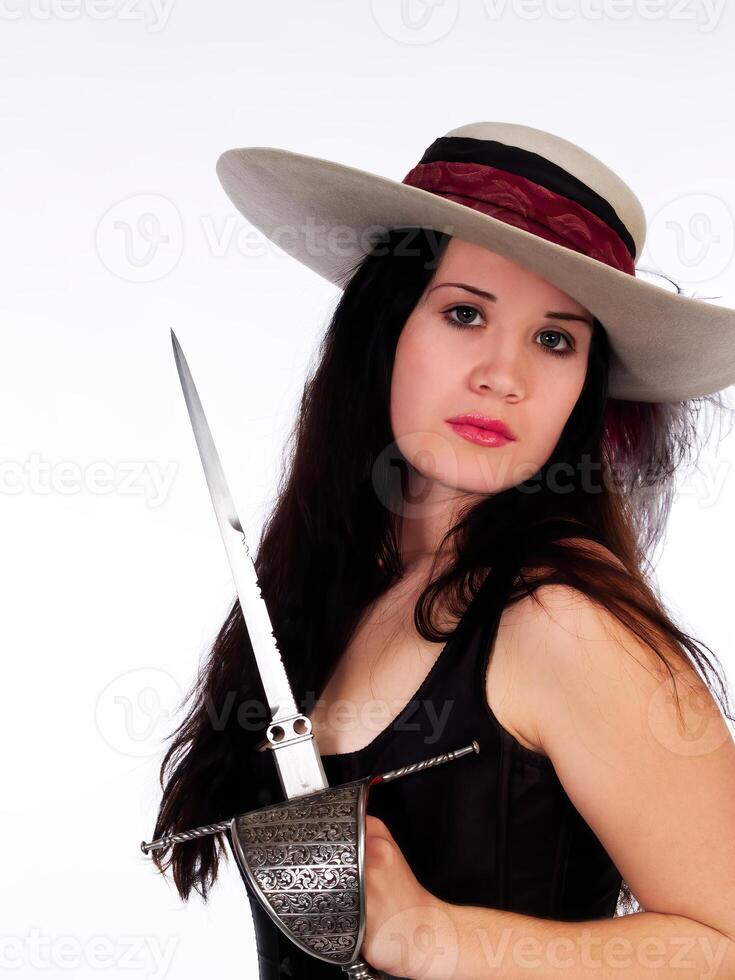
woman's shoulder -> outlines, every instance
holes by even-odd
[[[648,646],[598,599],[571,585],[558,582],[543,582],[552,570],[547,568],[524,569],[523,580],[526,584],[539,582],[531,591],[505,606],[499,620],[494,642],[492,659],[497,661],[492,673],[486,676],[486,695],[504,706],[510,727],[523,735],[524,740],[534,748],[547,754],[543,744],[543,729],[548,723],[549,706],[561,695],[572,700],[587,697],[591,675],[612,677],[629,669],[626,658],[656,675],[660,681],[665,677],[662,662]],[[610,549],[592,539],[573,539],[596,557],[623,569],[625,565]]]
[[[502,625],[506,628],[524,629],[532,633],[547,628],[549,617],[557,612],[573,615],[579,613],[604,615],[604,607],[596,600],[580,589],[572,585],[552,580],[545,581],[554,573],[555,569],[545,566],[523,568],[514,583],[512,593],[518,596],[504,608],[501,618]],[[565,542],[608,564],[624,570],[626,565],[608,547],[592,539],[584,537],[569,537]]]
[[[591,687],[626,680],[652,695],[663,684],[670,684],[672,673],[692,691],[701,691],[702,686],[692,665],[671,637],[657,628],[654,620],[643,620],[623,601],[608,606],[603,596],[590,595],[573,585],[542,581],[532,591],[505,607],[499,623],[502,647],[513,656],[515,669],[522,680],[529,726],[540,745],[542,724],[553,692],[570,701],[588,699]],[[622,561],[603,545],[583,538],[579,541],[598,557],[621,568],[625,567]],[[647,635],[653,645],[643,639],[641,633]],[[536,569],[543,574],[548,569]]]
[[[492,635],[488,669],[485,675],[485,698],[492,712],[506,730],[525,747],[541,755],[547,755],[542,743],[540,714],[547,706],[549,661],[548,657],[549,619],[567,621],[582,606],[590,602],[584,594],[564,584],[542,582],[553,571],[547,567],[525,568],[513,585],[523,593],[533,584],[533,590],[505,605],[499,617],[496,629]],[[601,557],[616,560],[609,550],[593,541],[579,539]]]
[[[505,607],[501,620],[506,629],[514,629],[524,640],[524,651],[535,660],[553,648],[559,657],[563,653],[573,660],[577,649],[592,641],[606,639],[615,647],[624,646],[629,641],[638,645],[644,645],[635,631],[615,614],[605,600],[604,589],[598,594],[591,594],[572,584],[553,580],[545,581],[555,570],[545,567],[524,570],[522,580],[525,587],[532,586],[527,594],[523,594]],[[565,541],[606,564],[622,571],[627,570],[624,562],[608,547],[593,539],[582,537],[569,537]]]

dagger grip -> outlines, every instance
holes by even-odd
[[[384,974],[375,971],[366,961],[359,959],[348,966],[342,967],[343,972],[352,980],[384,980]]]

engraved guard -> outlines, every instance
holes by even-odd
[[[346,966],[359,957],[366,922],[363,877],[366,802],[371,780],[367,777],[233,817],[230,827],[233,850],[238,864],[261,904],[274,922],[292,942],[309,954],[335,965]]]

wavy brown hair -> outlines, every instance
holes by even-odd
[[[389,419],[390,382],[397,341],[403,326],[432,277],[450,237],[416,228],[386,233],[348,274],[305,386],[287,446],[275,504],[263,528],[253,561],[295,697],[302,709],[320,693],[365,608],[404,574],[400,552],[400,499],[408,463],[395,446]],[[433,625],[433,609],[441,597],[458,616],[481,617],[487,610],[477,599],[484,582],[508,605],[553,582],[573,587],[606,609],[653,650],[677,687],[672,665],[693,667],[728,719],[733,720],[723,670],[714,654],[675,623],[655,585],[651,557],[664,532],[675,492],[675,479],[704,446],[700,413],[709,408],[720,418],[726,407],[719,394],[675,403],[636,402],[608,397],[609,340],[603,325],[595,320],[584,387],[549,460],[530,480],[466,506],[439,547],[452,560],[423,590],[414,609],[415,628],[424,639],[440,643],[449,635]],[[270,720],[239,602],[234,602],[184,703],[187,713],[173,734],[160,769],[162,797],[154,833],[155,838],[225,819],[261,805],[251,761]],[[205,899],[216,878],[224,843],[217,837],[204,837],[152,853],[159,871],[172,869],[175,886],[185,901],[193,888]],[[616,914],[642,909],[623,881]],[[558,475],[564,476],[564,493],[558,492]]]

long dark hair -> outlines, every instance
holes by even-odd
[[[296,700],[301,706],[320,693],[365,608],[401,577],[400,534],[401,467],[409,465],[395,447],[389,416],[390,385],[396,345],[403,326],[433,275],[450,237],[418,228],[386,233],[342,280],[343,289],[322,342],[317,362],[306,383],[286,451],[275,505],[262,531],[254,562]],[[673,622],[651,578],[650,555],[663,534],[674,494],[674,476],[698,446],[697,421],[701,408],[726,408],[718,395],[674,403],[635,402],[608,398],[609,341],[602,324],[595,320],[584,387],[549,460],[529,481],[467,505],[439,547],[452,561],[421,593],[414,610],[415,628],[424,639],[439,643],[449,635],[432,624],[433,605],[441,598],[459,616],[466,610],[490,572],[502,586],[507,605],[549,583],[564,583],[592,598],[649,645],[675,679],[662,645],[672,657],[694,664],[726,716],[732,720],[722,664],[716,668],[697,642]],[[159,772],[163,795],[154,834],[155,838],[222,820],[260,805],[248,763],[267,726],[265,700],[239,604],[235,601],[185,702],[191,703],[167,750]],[[182,900],[195,888],[205,900],[216,878],[223,843],[211,835],[152,853],[160,872],[173,867],[173,879]],[[623,881],[617,912],[641,909]],[[564,493],[554,492],[554,476],[564,476]],[[582,477],[599,473],[594,493]],[[531,569],[545,569],[543,576],[525,574]],[[618,560],[604,558],[604,548]]]

